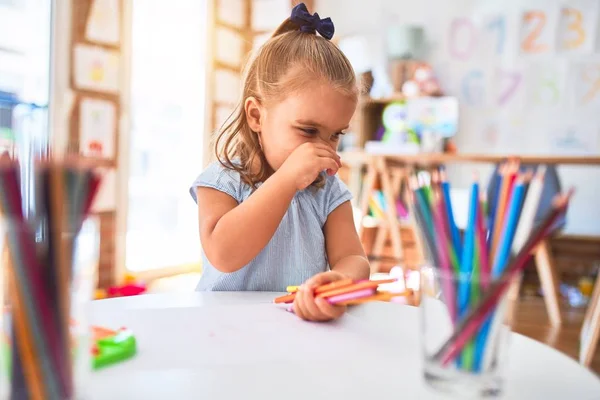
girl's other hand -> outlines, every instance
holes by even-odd
[[[301,286],[296,294],[293,304],[293,310],[296,315],[305,320],[316,321],[326,321],[336,319],[342,316],[346,310],[346,306],[339,306],[330,304],[323,298],[315,298],[314,292],[317,287],[331,282],[348,278],[344,275],[335,271],[327,271],[316,275],[309,279]]]
[[[342,164],[339,156],[333,148],[323,143],[307,142],[297,147],[287,158],[279,169],[279,172],[294,182],[297,190],[302,190],[311,185],[322,171],[326,171],[330,175],[335,175]]]

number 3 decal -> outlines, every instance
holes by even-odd
[[[537,41],[541,35],[546,23],[546,14],[541,11],[529,11],[524,14],[523,21],[525,27],[532,25],[532,29],[525,37],[521,46],[523,51],[530,53],[540,53],[548,50],[548,45],[543,43],[537,43]]]
[[[574,49],[579,47],[584,44],[586,39],[586,35],[585,31],[583,27],[583,16],[580,10],[569,8],[564,8],[562,11],[562,16],[570,21],[566,28],[567,32],[567,38],[564,39],[563,45],[565,49]]]

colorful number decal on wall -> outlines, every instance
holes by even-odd
[[[584,94],[582,100],[583,104],[591,103],[600,96],[600,64],[591,64],[584,68],[582,72],[583,81],[589,84],[589,88]]]
[[[586,37],[586,33],[583,24],[583,16],[581,11],[573,8],[563,8],[562,11],[561,16],[569,21],[566,26],[566,36],[562,44],[563,48],[572,50],[581,46],[585,43]]]
[[[488,22],[487,29],[491,31],[497,31],[496,52],[498,54],[502,54],[504,51],[505,42],[506,34],[506,21],[503,16],[499,16]]]
[[[472,54],[475,49],[476,39],[476,35],[477,33],[474,25],[468,18],[458,18],[453,20],[450,26],[449,39],[449,51],[452,56],[457,59],[464,60],[468,59]],[[462,35],[466,35],[464,42],[460,40]]]
[[[462,80],[461,85],[461,89],[464,100],[467,105],[474,106],[478,106],[483,104],[485,96],[484,77],[483,71],[479,70],[471,70],[466,74]]]
[[[499,106],[505,105],[515,94],[521,83],[522,79],[522,75],[518,72],[502,70],[497,70],[498,82],[506,82],[505,86],[503,85],[500,90],[498,96],[497,101]]]
[[[542,11],[528,11],[523,16],[523,23],[526,28],[531,26],[531,30],[526,34],[521,45],[522,50],[529,53],[539,53],[547,51],[549,47],[547,44],[538,42],[541,35],[546,24],[546,14]]]
[[[542,72],[538,77],[538,84],[536,88],[535,97],[535,103],[542,105],[554,105],[559,103],[561,96],[558,83],[558,73],[555,71],[548,71],[548,73]]]

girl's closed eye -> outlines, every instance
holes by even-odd
[[[311,136],[317,135],[318,134],[318,130],[315,128],[297,128],[300,130],[305,134]]]
[[[340,137],[346,134],[346,132],[338,132],[333,135],[332,136],[332,140],[337,141],[341,138]]]

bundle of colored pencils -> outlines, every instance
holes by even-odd
[[[350,278],[337,281],[316,287],[313,294],[318,298],[324,298],[331,304],[350,306],[364,303],[372,301],[389,301],[393,298],[399,296],[406,296],[410,294],[409,291],[395,292],[381,290],[377,287],[381,285],[388,284],[398,281],[395,279],[354,281]],[[289,294],[276,298],[273,303],[280,304],[288,304],[293,302],[297,293],[298,287],[287,287]]]
[[[438,270],[438,278],[443,299],[454,326],[454,333],[432,358],[444,366],[453,361],[459,369],[480,373],[484,368],[485,349],[493,346],[492,334],[501,326],[503,318],[502,311],[496,310],[503,300],[511,282],[522,272],[532,251],[551,231],[554,223],[565,214],[572,191],[564,195],[558,195],[540,223],[534,226],[534,219],[538,211],[543,185],[545,168],[539,167],[534,175],[533,171],[519,173],[519,162],[513,160],[505,163],[499,169],[499,184],[496,197],[491,203],[489,220],[486,224],[484,201],[477,178],[471,185],[468,220],[464,235],[460,234],[454,220],[454,214],[450,196],[450,187],[443,170],[432,172],[430,185],[418,176],[411,177],[412,206],[420,232],[426,243],[430,260]]]
[[[4,223],[5,249],[8,259],[4,273],[9,282],[7,296],[11,326],[12,344],[10,370],[10,399],[73,399],[73,379],[70,330],[71,284],[75,240],[89,212],[101,179],[91,168],[76,161],[63,161],[39,160],[34,170],[34,205],[32,209],[25,203],[19,180],[19,163],[11,161],[0,161],[0,211]]]

